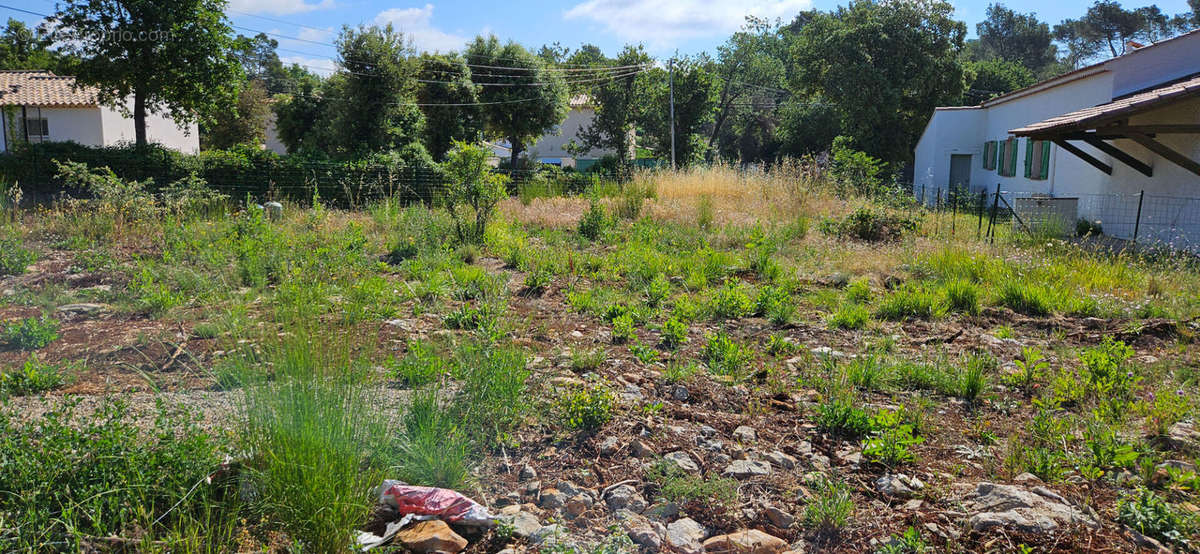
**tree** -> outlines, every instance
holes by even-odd
[[[334,74],[328,81],[303,81],[298,84],[299,88],[294,94],[284,96],[272,106],[276,119],[276,130],[280,140],[287,148],[289,153],[323,153],[331,141],[330,130],[332,123],[332,105],[336,101],[342,77]],[[333,91],[327,98],[325,91]]]
[[[717,102],[715,119],[710,133],[707,156],[711,159],[715,155],[717,141],[726,123],[746,97],[768,91],[782,91],[785,79],[785,46],[782,41],[779,26],[762,19],[747,17],[747,23],[724,44],[718,47],[717,64],[717,74],[720,90]]]
[[[694,57],[684,57],[673,60],[674,70],[676,157],[677,163],[682,166],[703,161],[707,140],[703,129],[712,122],[716,96],[716,78],[712,70],[712,61],[705,53]],[[671,150],[670,106],[667,68],[654,68],[644,75],[645,96],[644,105],[639,118],[647,147],[656,152],[660,159],[669,159]]]
[[[73,73],[72,68],[77,60],[51,49],[54,40],[40,29],[31,29],[19,20],[9,18],[0,39],[0,69],[45,69],[60,75],[68,75]]]
[[[240,92],[234,109],[221,112],[215,116],[213,124],[202,129],[201,137],[202,149],[226,149],[239,144],[263,145],[266,138],[265,134],[267,118],[270,112],[267,93],[261,81],[253,80],[248,82]]]
[[[354,28],[344,27],[337,41],[342,80],[341,92],[333,106],[337,116],[332,130],[336,153],[343,157],[361,157],[376,153],[399,151],[404,147],[421,141],[424,122],[423,115],[415,104],[417,82],[415,78],[417,68],[413,49],[402,33],[397,32],[390,24],[384,27],[375,26]]]
[[[475,105],[479,98],[477,89],[471,79],[471,72],[464,59],[456,54],[423,54],[419,59],[418,79],[420,83],[416,97],[426,120],[424,140],[426,148],[435,160],[440,160],[456,141],[477,142],[483,126],[483,114],[480,106]]]
[[[1183,18],[1168,18],[1158,7],[1153,5],[1126,11],[1116,0],[1097,0],[1082,18],[1064,20],[1054,28],[1055,38],[1066,45],[1068,51],[1065,61],[1068,65],[1076,66],[1106,54],[1114,57],[1125,54],[1128,50],[1131,42],[1153,42],[1174,34],[1187,25]]]
[[[506,196],[507,177],[493,172],[487,162],[490,152],[477,145],[456,141],[452,150],[447,153],[445,162],[440,165],[449,182],[444,199],[445,205],[454,222],[457,239],[465,243],[483,243],[486,227],[499,201]]]
[[[78,83],[96,88],[100,102],[133,117],[137,145],[141,147],[147,144],[146,119],[148,113],[163,113],[181,125],[195,121],[210,122],[214,113],[233,105],[243,72],[233,52],[232,32],[224,14],[225,0],[67,0],[49,22],[56,26],[55,34],[65,51],[81,59],[75,74]]]
[[[833,12],[819,12],[797,33],[792,50],[793,74],[791,81],[793,89],[803,97],[818,95],[833,104],[838,114],[842,131],[852,136],[866,153],[890,162],[911,161],[912,150],[930,113],[935,107],[958,102],[965,87],[964,71],[959,59],[966,31],[965,24],[952,19],[953,5],[939,0],[887,1],[856,0]]]
[[[1003,94],[1029,86],[1035,83],[1037,79],[1031,70],[1018,62],[999,59],[990,59],[985,61],[972,61],[965,64],[970,86],[964,94],[963,103],[967,105],[974,105]]]
[[[1018,63],[1037,74],[1057,60],[1057,49],[1053,42],[1053,35],[1048,24],[1040,21],[1034,13],[1024,14],[1018,13],[1000,4],[992,4],[987,9],[987,18],[976,25],[976,31],[979,37],[975,60],[996,59]]]
[[[641,46],[626,45],[617,58],[607,61],[602,67],[612,68],[606,72],[586,73],[585,81],[602,80],[591,84],[590,95],[595,107],[595,115],[590,124],[581,130],[580,137],[586,149],[598,148],[613,149],[620,164],[625,165],[632,159],[631,152],[633,148],[632,135],[639,114],[644,108],[644,81],[637,73],[652,61]],[[635,66],[639,69],[628,69]]]
[[[528,143],[548,132],[565,120],[568,107],[568,90],[565,82],[558,72],[547,70],[545,63],[518,44],[512,41],[502,45],[494,35],[487,38],[479,36],[467,47],[466,56],[471,64],[489,67],[486,73],[472,73],[472,80],[481,87],[479,95],[483,108],[485,132],[492,136],[507,140],[511,149],[511,169],[515,172],[521,154],[525,152]]]
[[[780,123],[777,133],[780,153],[795,157],[828,151],[835,138],[841,134],[840,118],[836,106],[817,95],[805,98],[791,98],[784,102],[780,109]]]
[[[286,70],[277,53],[278,42],[264,33],[260,33],[252,38],[238,35],[234,52],[242,66],[247,79],[261,82],[266,93],[271,95],[296,91],[290,73]]]

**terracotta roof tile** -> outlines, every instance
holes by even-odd
[[[1054,132],[1061,132],[1085,130],[1106,122],[1151,109],[1183,99],[1200,95],[1200,75],[1192,78],[1166,85],[1144,92],[1114,100],[1110,102],[1057,116],[1010,131],[1010,133],[1021,136],[1039,135]]]
[[[8,106],[15,105],[38,106],[77,107],[97,105],[95,89],[87,88],[74,88],[75,78],[67,76],[57,76],[46,70],[2,70],[0,74],[0,105]]]

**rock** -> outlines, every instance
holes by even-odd
[[[608,491],[605,501],[610,510],[627,510],[639,514],[647,509],[648,504],[639,492],[633,487],[629,485],[621,485]]]
[[[859,466],[862,462],[862,456],[861,451],[853,448],[848,448],[835,453],[840,463],[853,466]]]
[[[653,552],[659,551],[662,546],[663,533],[645,517],[626,510],[619,510],[614,513],[614,518],[622,522],[621,527],[627,534],[632,542]]]
[[[13,289],[5,289],[2,291],[0,291],[0,295],[7,297],[11,297],[16,295],[17,294],[15,290]]]
[[[738,479],[746,479],[759,476],[769,475],[771,471],[768,463],[760,461],[742,460],[735,460],[726,467],[722,474],[728,476]]]
[[[676,385],[671,388],[670,393],[672,398],[677,401],[683,402],[688,400],[690,396],[688,389],[682,385]]]
[[[771,506],[764,511],[764,515],[771,524],[780,529],[789,529],[795,522],[795,518],[793,515],[773,506]]]
[[[686,553],[693,553],[700,552],[702,548],[702,542],[707,535],[707,530],[697,522],[689,518],[683,518],[670,523],[666,529],[666,544],[675,551]]]
[[[606,456],[611,456],[616,454],[620,448],[620,443],[618,437],[607,437],[598,445],[597,449],[600,454]]]
[[[728,455],[724,453],[716,453],[712,458],[712,464],[716,466],[721,466],[728,465],[734,459]]]
[[[418,553],[442,552],[455,553],[462,551],[468,546],[468,541],[455,533],[446,523],[440,520],[417,521],[399,531],[396,536],[396,540],[408,550]]]
[[[777,450],[767,453],[764,457],[773,465],[780,468],[789,470],[794,469],[797,465],[797,459]]]
[[[911,478],[903,474],[886,474],[875,481],[877,491],[885,495],[905,498],[914,496],[916,492],[924,488],[924,484],[919,480],[915,478]]]
[[[585,512],[593,506],[594,502],[591,496],[584,494],[577,494],[569,499],[566,503],[565,510],[568,515],[575,518]]]
[[[917,499],[912,499],[905,503],[901,508],[908,511],[916,511],[922,508],[924,504],[923,500]]]
[[[1043,482],[1041,479],[1031,473],[1026,472],[1016,476],[1013,480],[1018,483],[1033,484],[1042,484]]]
[[[714,452],[720,452],[724,450],[724,442],[717,440],[710,440],[701,438],[697,438],[697,444],[702,448]]]
[[[630,446],[630,452],[633,457],[644,458],[655,456],[655,450],[642,440],[636,440]]]
[[[664,460],[672,463],[680,469],[688,473],[699,473],[700,469],[696,462],[693,460],[689,454],[683,451],[678,451],[667,454],[663,458]]]
[[[643,513],[647,517],[658,520],[670,520],[676,518],[680,513],[679,506],[673,502],[660,502],[653,505]]]
[[[541,491],[538,506],[544,509],[551,510],[558,510],[566,506],[567,495],[556,489],[546,489]]]
[[[536,471],[532,466],[528,465],[524,465],[521,469],[519,473],[519,481],[527,481],[531,480],[536,479],[538,475]]]
[[[406,331],[411,331],[413,328],[412,322],[408,320],[402,319],[394,319],[384,322],[389,326],[395,327],[401,330]]]
[[[561,525],[557,524],[550,524],[542,527],[530,535],[528,539],[531,544],[538,545],[545,543],[553,544],[561,541],[567,534],[567,529]]]
[[[56,310],[60,313],[76,315],[88,315],[108,311],[109,306],[105,304],[91,303],[76,303],[59,306]]]
[[[733,433],[733,437],[737,440],[743,443],[748,443],[756,441],[756,432],[754,428],[742,425],[736,428]]]
[[[636,403],[640,402],[645,398],[640,388],[635,385],[631,384],[626,386],[620,394],[622,400],[627,403]]]
[[[1197,431],[1192,423],[1188,423],[1181,422],[1173,425],[1168,429],[1167,439],[1170,444],[1177,449],[1186,450],[1194,452],[1200,451],[1200,431]]]
[[[542,527],[540,520],[534,515],[528,512],[518,512],[511,517],[510,523],[513,528],[513,534],[518,537],[528,539],[531,535]]]
[[[711,538],[703,542],[703,550],[708,553],[731,554],[780,554],[788,549],[788,544],[783,540],[758,530],[744,530],[726,535],[722,535]]]
[[[719,434],[716,429],[708,425],[703,425],[698,429],[701,435],[706,438],[711,438]]]
[[[1041,533],[1053,531],[1064,525],[1079,523],[1095,528],[1098,523],[1085,515],[1056,493],[1040,486],[1029,489],[1020,486],[995,484],[984,482],[978,484],[975,492],[966,499],[965,508],[972,513],[967,524],[972,530],[983,531],[997,527],[1010,526],[1022,532]]]
[[[1197,468],[1196,465],[1190,462],[1182,460],[1168,460],[1156,466],[1161,469],[1170,469],[1183,472],[1196,472]]]
[[[821,347],[816,347],[809,350],[812,355],[818,357],[842,358],[846,357],[846,354],[840,351],[831,348],[827,346],[819,346]]]

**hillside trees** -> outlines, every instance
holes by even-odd
[[[627,45],[617,57],[597,66],[611,69],[604,72],[587,73],[578,81],[595,81],[587,91],[595,105],[595,116],[590,124],[581,131],[580,137],[585,148],[606,148],[615,151],[619,161],[624,164],[632,160],[633,138],[632,134],[635,125],[641,118],[642,112],[652,107],[645,97],[645,80],[639,74],[651,60],[642,47]]]
[[[421,55],[417,62],[419,67],[417,77],[419,82],[416,97],[425,118],[424,145],[435,160],[441,160],[452,147],[455,141],[477,141],[483,128],[483,114],[481,106],[475,105],[479,99],[479,93],[472,79],[471,71],[462,57],[457,54],[426,54]]]

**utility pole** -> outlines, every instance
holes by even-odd
[[[674,64],[675,58],[673,57],[670,61],[669,81],[670,115],[671,154],[671,166],[673,171],[676,170],[676,153],[675,120],[674,90],[673,85]],[[678,51],[675,52],[677,57]]]

